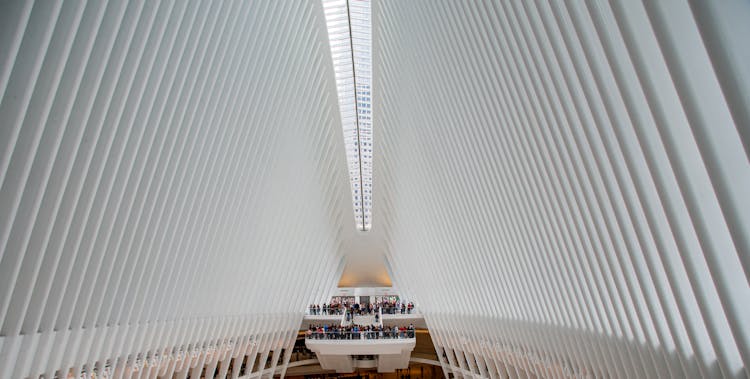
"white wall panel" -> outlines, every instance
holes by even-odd
[[[373,6],[374,86],[373,108],[377,110],[374,203],[374,229],[384,229],[386,249],[397,283],[422,307],[438,350],[451,352],[442,363],[457,376],[486,376],[477,354],[508,371],[500,376],[747,377],[749,364],[748,253],[750,169],[746,147],[747,66],[734,33],[745,28],[750,9],[745,2],[621,1],[593,2],[536,1],[423,2],[378,1]]]
[[[164,375],[219,367],[226,375],[229,360],[236,357],[234,378],[245,354],[278,357],[282,348],[290,349],[308,302],[324,300],[333,288],[342,264],[341,235],[353,232],[346,166],[333,73],[322,6],[317,2],[234,1],[217,3],[198,1],[127,2],[123,1],[13,1],[0,4],[2,31],[0,39],[0,180],[3,189],[0,198],[0,378],[65,376],[94,370],[119,377]]]
[[[366,237],[355,232],[336,84],[323,8],[319,1],[16,1],[0,3],[0,378],[53,377],[94,371],[116,377],[194,377],[206,368],[234,378],[244,360],[262,376],[267,357],[285,362],[306,305],[325,302],[346,264],[343,257],[368,262],[384,255],[395,286],[423,310],[443,367],[457,377],[747,377],[750,358],[750,232],[748,119],[750,84],[745,41],[750,9],[746,1],[373,1],[372,9],[374,148],[372,229]]]

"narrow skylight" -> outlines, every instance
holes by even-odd
[[[325,14],[337,86],[339,105],[343,129],[352,194],[353,206],[357,228],[362,231],[368,231],[371,226],[372,184],[372,146],[371,67],[372,58],[371,39],[371,16],[369,0],[322,0]]]

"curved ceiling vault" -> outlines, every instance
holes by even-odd
[[[742,1],[614,1],[376,1],[373,7],[374,89],[375,136],[374,227],[385,228],[387,255],[394,270],[394,281],[420,304],[439,352],[457,375],[554,377],[563,375],[607,377],[748,377],[750,364],[750,169],[747,145],[750,84],[747,42],[737,37],[749,33],[750,5]]]
[[[750,364],[750,144],[750,51],[742,37],[750,34],[750,7],[745,1],[372,1],[373,206],[371,231],[360,235],[352,219],[352,199],[336,83],[323,6],[319,1],[17,1],[0,2],[0,378],[50,378],[94,372],[117,377],[197,376],[204,367],[224,375],[242,362],[273,362],[269,372],[262,363],[253,374],[266,377],[287,363],[305,305],[327,301],[348,262],[386,263],[395,286],[423,312],[445,369],[456,377],[748,377]]]
[[[90,1],[11,1],[0,4],[0,97],[0,168],[2,188],[0,204],[0,379],[60,375],[138,369],[169,359],[178,373],[202,360],[219,359],[218,352],[236,357],[279,351],[293,341],[306,303],[323,301],[335,285],[341,271],[343,234],[354,232],[348,182],[335,85],[322,6],[318,2],[256,1]]]

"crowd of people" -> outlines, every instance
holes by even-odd
[[[388,302],[382,302],[376,305],[377,307],[382,308],[384,314],[411,314],[414,309],[414,304],[411,302],[405,303],[405,304],[399,301],[392,301]]]
[[[339,302],[333,301],[329,304],[311,304],[308,309],[308,313],[312,315],[341,315],[347,312],[352,315],[378,314],[381,308],[383,314],[411,314],[415,308],[413,302],[403,303],[398,300],[392,300],[390,301],[381,301],[374,304],[367,303],[361,304],[347,301]]]
[[[322,306],[318,304],[311,304],[308,309],[308,314],[313,315],[342,315],[347,308],[339,304],[325,304],[325,302]]]
[[[415,328],[411,323],[408,327],[401,326],[387,327],[383,327],[375,325],[367,326],[362,326],[354,325],[350,326],[330,325],[327,324],[320,326],[311,325],[306,332],[306,338],[311,339],[343,340],[372,339],[394,339],[415,338]]]

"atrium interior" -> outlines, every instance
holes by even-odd
[[[741,0],[0,0],[0,379],[399,378],[750,378],[750,1]]]

